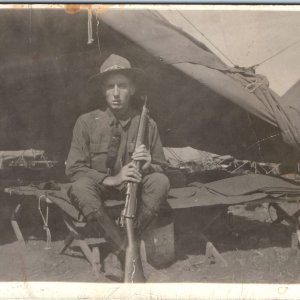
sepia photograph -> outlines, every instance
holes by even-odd
[[[23,290],[22,299],[46,296],[29,292],[22,284],[28,282],[41,292],[47,285],[55,299],[67,297],[67,292],[95,299],[130,299],[125,294],[136,290],[131,299],[184,299],[179,290],[189,284],[187,299],[230,299],[231,287],[245,285],[253,299],[261,296],[257,286],[270,291],[273,299],[288,299],[300,282],[300,6],[244,5],[203,5],[29,4],[2,4],[0,8],[0,69],[0,289],[4,296],[10,284]]]

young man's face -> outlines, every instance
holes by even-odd
[[[104,83],[103,88],[107,104],[112,111],[118,113],[123,113],[127,111],[129,107],[130,101],[130,97],[135,93],[135,88],[132,82],[128,77],[124,75],[119,73],[115,73],[108,76]]]

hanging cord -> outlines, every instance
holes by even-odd
[[[87,44],[92,44],[94,41],[93,37],[92,22],[92,8],[89,8],[88,11],[88,39]]]
[[[204,33],[203,33],[189,20],[183,15],[181,11],[176,10],[178,14],[188,22],[191,26],[207,40],[213,47],[219,51],[219,53],[221,53],[234,67],[235,65],[231,59],[223,52],[210,40],[206,37]]]
[[[246,85],[245,87],[248,91],[250,93],[254,93],[256,90],[262,86],[268,86],[269,84],[268,79],[267,81],[266,77],[260,75],[256,75],[254,80]]]
[[[41,195],[38,200],[38,209],[42,218],[44,224],[43,228],[46,232],[47,238],[46,246],[45,248],[46,250],[51,249],[51,233],[48,225],[49,209],[47,202],[48,199],[47,198],[45,195]],[[41,202],[43,198],[46,203],[46,216],[43,215],[41,208]]]
[[[96,28],[97,42],[98,47],[100,58],[101,56],[101,49],[100,45],[99,32],[100,19],[98,15],[97,17],[97,28],[96,26],[97,30]]]
[[[278,52],[271,56],[265,59],[259,63],[256,64],[250,67],[250,68],[254,68],[254,69],[266,62],[282,53],[290,48],[291,48],[300,42],[300,38],[299,40],[280,50]]]

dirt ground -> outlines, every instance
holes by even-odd
[[[269,211],[266,205],[251,207],[243,205],[229,207],[230,217],[219,218],[211,227],[205,228],[209,221],[218,210],[217,208],[205,209],[201,208],[183,209],[175,211],[175,241],[176,259],[172,264],[164,268],[156,269],[143,259],[144,271],[148,282],[212,282],[235,283],[300,283],[300,251],[290,249],[292,229],[285,224],[272,224],[271,219],[275,217],[274,211]],[[18,243],[9,225],[2,227],[0,245],[0,281],[69,281],[92,282],[111,282],[101,274],[96,278],[89,264],[75,248],[73,252],[68,250],[67,255],[60,255],[59,251],[63,245],[63,241],[67,231],[57,211],[51,211],[49,222],[52,233],[51,249],[46,250],[45,235],[38,212],[30,210],[23,212],[20,224],[25,237],[29,239],[25,251]],[[217,247],[228,264],[226,268],[217,263],[209,262],[205,259],[205,244],[201,236],[201,231]],[[299,207],[295,204],[287,204],[284,209],[295,212]],[[100,249],[101,253],[105,253],[105,249]]]

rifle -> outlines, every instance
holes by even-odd
[[[123,213],[123,217],[125,221],[126,232],[128,241],[125,258],[125,271],[124,282],[129,282],[133,283],[138,282],[145,282],[145,279],[140,255],[139,244],[136,240],[134,229],[134,221],[136,212],[137,204],[137,199],[138,183],[128,182],[127,185],[126,197],[125,206]],[[142,144],[144,144],[145,137],[148,120],[147,96],[143,97],[144,103],[140,117],[136,141],[135,144],[135,150]],[[141,170],[141,162],[137,161],[135,163],[139,171]]]

